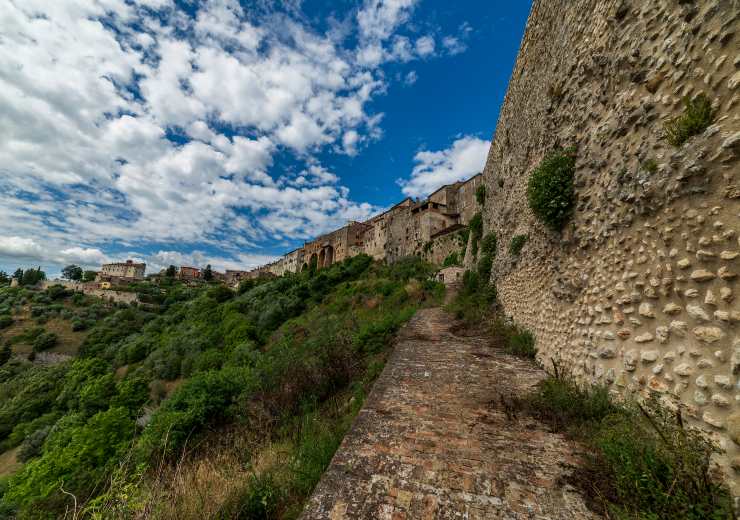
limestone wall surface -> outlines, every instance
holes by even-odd
[[[737,495],[740,490],[740,166],[740,4],[735,0],[706,0],[691,2],[672,0],[535,0],[483,175],[488,196],[484,211],[484,233],[496,232],[499,246],[493,273],[503,311],[536,334],[540,362],[548,366],[554,358],[583,381],[605,384],[618,393],[657,394],[667,402],[684,407],[684,417],[713,435],[727,452],[722,462]],[[530,212],[525,195],[528,176],[549,150],[567,146],[577,146],[576,186],[577,206],[572,220],[560,234],[547,230]],[[663,122],[682,113],[682,97],[704,93],[713,101],[717,115],[713,126],[678,148],[664,140]],[[530,239],[517,260],[508,255],[510,238],[519,234],[528,234]]]

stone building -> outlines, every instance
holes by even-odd
[[[386,211],[363,222],[351,222],[336,230],[321,236],[288,253],[275,262],[260,267],[249,272],[249,277],[254,278],[268,273],[275,276],[303,271],[314,263],[318,270],[350,257],[365,253],[376,259],[394,261],[405,256],[421,254],[425,245],[447,232],[455,231],[465,226],[479,209],[475,197],[475,191],[482,183],[481,173],[469,179],[441,187],[424,200],[404,199]]]
[[[143,280],[145,275],[146,263],[134,263],[132,259],[125,262],[103,264],[96,277],[96,281],[128,281]]]
[[[183,280],[193,280],[200,279],[202,274],[200,269],[195,267],[184,266],[180,266],[177,273],[177,278]]]

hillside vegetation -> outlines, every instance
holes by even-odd
[[[428,280],[432,268],[414,257],[389,266],[372,262],[368,256],[358,256],[329,268],[243,285],[238,294],[224,287],[174,288],[160,305],[146,310],[134,307],[114,309],[90,328],[74,360],[45,366],[17,356],[0,368],[0,440],[3,451],[19,447],[25,463],[16,473],[0,481],[0,516],[32,519],[68,516],[102,518],[295,518],[328,463],[383,363],[394,333],[421,306],[439,301],[443,287]]]

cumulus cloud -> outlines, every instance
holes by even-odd
[[[406,61],[435,55],[435,35],[407,32],[417,0],[365,0],[346,30],[357,36],[352,47],[345,47],[336,30],[321,34],[290,9],[281,14],[244,6],[236,0],[207,0],[185,13],[172,0],[0,1],[0,135],[0,221],[14,223],[13,234],[0,243],[0,257],[97,264],[106,259],[106,251],[174,243],[227,249],[233,261],[241,261],[239,247],[254,248],[257,241],[309,238],[341,224],[348,218],[365,218],[379,208],[352,199],[337,174],[321,166],[313,157],[326,150],[354,156],[369,142],[382,137],[382,115],[371,111],[371,100],[385,93],[387,79],[381,65],[389,61]],[[272,173],[285,157],[306,168],[288,183]]]
[[[465,136],[455,140],[449,148],[436,151],[418,151],[414,157],[415,165],[412,171],[410,179],[398,179],[404,194],[413,197],[425,197],[443,185],[466,179],[482,171],[486,160],[490,143],[473,136]]]
[[[33,239],[14,236],[0,237],[0,257],[9,258],[19,262],[25,261],[60,264],[78,264],[86,267],[99,265],[109,259],[101,250],[94,248],[71,247],[60,250],[58,244],[50,243],[40,243]]]

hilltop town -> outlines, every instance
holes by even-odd
[[[287,273],[299,272],[313,265],[318,269],[327,267],[336,262],[364,253],[378,260],[394,261],[407,256],[423,254],[425,245],[464,228],[480,208],[476,198],[476,193],[482,185],[482,175],[479,173],[466,180],[443,186],[422,200],[404,199],[386,211],[363,222],[351,222],[336,230],[321,236],[284,255],[278,260],[248,272],[247,277],[267,275],[281,276]]]

